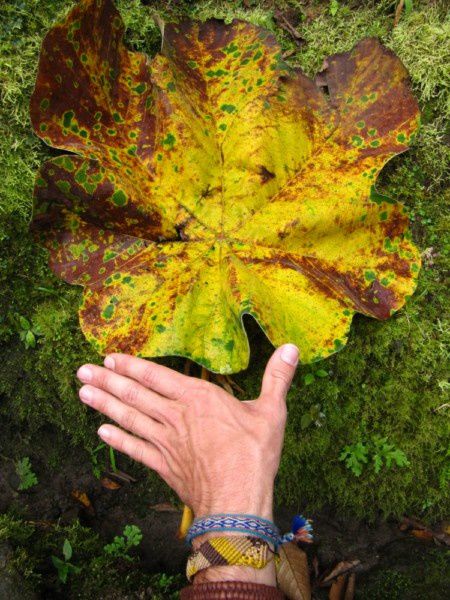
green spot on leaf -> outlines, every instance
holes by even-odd
[[[116,206],[124,206],[127,202],[127,195],[121,190],[117,190],[112,196],[112,200]]]
[[[162,144],[168,148],[168,149],[172,149],[174,145],[176,140],[175,136],[171,133],[168,133],[164,139],[163,140]]]
[[[146,91],[147,87],[146,83],[142,82],[132,89],[138,94],[142,94]]]
[[[67,128],[70,128],[72,120],[74,116],[74,112],[72,111],[67,111],[63,113],[63,126]]]
[[[236,109],[235,105],[229,104],[224,104],[220,106],[221,110],[230,114],[236,111]]]

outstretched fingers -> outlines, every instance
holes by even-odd
[[[179,400],[192,383],[192,378],[171,369],[150,361],[125,354],[111,354],[105,358],[104,364],[108,368],[119,374],[132,378],[148,389],[150,389],[159,394],[173,400]]]
[[[141,385],[133,379],[117,374],[109,369],[94,365],[83,365],[78,371],[77,376],[81,381],[106,392],[118,398],[124,403],[149,416],[159,421],[164,422],[170,419],[170,414],[173,409],[171,402],[154,392]]]
[[[79,394],[81,400],[87,405],[109,417],[124,429],[136,435],[157,445],[165,439],[166,429],[164,425],[136,409],[125,404],[109,393],[93,386],[85,385],[80,389]]]

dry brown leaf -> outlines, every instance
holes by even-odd
[[[319,578],[319,563],[317,555],[315,556],[314,557],[312,563],[313,568],[314,576],[316,580]]]
[[[441,523],[438,527],[431,529],[415,518],[405,517],[399,525],[400,530],[408,533],[419,539],[430,541],[434,540],[436,543],[443,544],[450,547],[450,536],[448,532],[450,529],[447,522]]]
[[[284,544],[280,547],[280,562],[277,569],[277,579],[279,586],[284,594],[291,600],[310,600],[311,594],[310,582],[307,558],[305,552],[299,548],[295,542]]]
[[[83,492],[79,490],[73,490],[71,493],[72,498],[73,498],[84,507],[88,514],[93,515],[95,514],[95,511],[89,498],[85,491]]]
[[[415,537],[426,541],[432,541],[434,538],[433,532],[429,530],[425,529],[413,529],[409,532]]]
[[[121,484],[107,477],[103,477],[100,481],[101,485],[105,488],[111,490],[116,490],[122,488]]]
[[[345,590],[344,600],[353,600],[354,598],[355,590],[355,586],[356,576],[354,572],[349,575],[347,583],[346,592]]]
[[[339,576],[349,572],[357,567],[360,563],[359,559],[348,561],[342,561],[337,564],[330,572],[330,573],[323,578],[320,584],[322,586],[329,584],[332,580]]]
[[[344,600],[345,587],[347,576],[345,575],[341,575],[333,582],[329,592],[329,600]]]
[[[169,503],[164,502],[162,503],[158,503],[154,505],[149,506],[149,509],[158,512],[172,512],[172,513],[176,512],[177,513],[181,511],[178,508],[173,505]]]

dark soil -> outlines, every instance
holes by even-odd
[[[62,457],[58,465],[46,465],[46,446],[29,452],[33,466],[40,475],[38,485],[25,492],[17,492],[19,482],[14,462],[3,454],[0,459],[0,513],[12,513],[44,529],[68,526],[77,520],[97,533],[104,543],[108,543],[129,524],[137,525],[143,533],[143,539],[139,547],[139,568],[146,573],[178,574],[183,572],[187,555],[187,546],[176,536],[181,514],[174,505],[171,512],[164,491],[147,489],[143,479],[123,484],[119,489],[107,490],[92,472],[92,465],[84,453],[71,452]],[[306,548],[312,571],[315,563],[320,576],[342,560],[359,560],[357,567],[357,598],[371,599],[408,600],[419,598],[436,600],[445,597],[445,590],[450,580],[450,565],[448,553],[443,546],[439,547],[429,541],[419,540],[400,530],[398,522],[380,520],[374,524],[339,514],[330,508],[312,515],[315,533],[315,544]],[[279,507],[276,512],[276,520],[283,532],[289,530],[291,517],[296,511],[295,507]],[[2,587],[2,578],[0,569],[0,600],[11,600],[8,589],[22,589],[24,583],[17,574]],[[66,598],[50,586],[43,588],[39,595],[21,593],[21,598]],[[139,469],[120,456],[119,467],[139,476]],[[137,595],[127,596],[116,590],[113,598],[153,598],[144,591]],[[74,491],[84,492],[91,502],[87,507],[74,497]],[[315,598],[328,598],[328,589],[315,586]],[[427,595],[423,595],[423,583],[432,579]],[[167,505],[163,510],[150,507],[164,501]],[[5,563],[12,549],[8,547],[2,556]],[[51,439],[50,431],[40,439]],[[118,479],[113,474],[108,473],[110,479]]]

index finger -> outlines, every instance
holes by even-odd
[[[104,361],[105,367],[114,371],[119,374],[132,378],[148,388],[170,399],[177,400],[183,396],[191,381],[191,378],[178,372],[148,360],[124,354],[111,354],[106,357]]]

